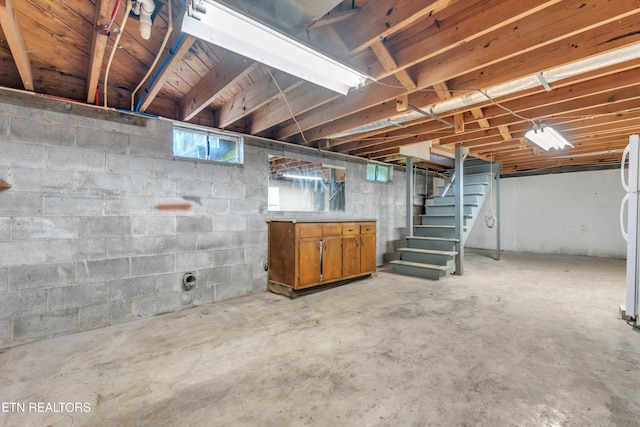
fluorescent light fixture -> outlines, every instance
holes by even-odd
[[[198,0],[193,2],[194,7],[188,8],[182,24],[182,32],[186,33],[269,66],[344,95],[348,93],[349,89],[362,86],[369,77],[289,37],[226,6],[211,0]]]
[[[304,180],[309,180],[320,181],[324,180],[324,178],[320,176],[299,175],[286,173],[282,175],[284,178],[288,178]]]
[[[563,136],[551,127],[543,124],[535,125],[534,128],[526,133],[525,137],[529,140],[547,151],[552,148],[560,149],[566,146],[573,147]]]

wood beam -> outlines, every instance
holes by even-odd
[[[245,88],[218,109],[218,114],[219,126],[222,128],[227,127],[263,107],[270,102],[281,96],[280,89],[286,94],[302,84],[301,80],[295,77],[277,70],[270,70],[271,75],[267,69],[265,73],[261,78]]]
[[[434,83],[433,88],[439,99],[442,101],[453,98],[452,97],[452,95],[446,83],[447,82],[440,82]]]
[[[107,43],[109,36],[104,30],[109,24],[110,20],[110,14],[116,4],[116,0],[96,0],[94,22],[94,28],[89,59],[89,68],[87,80],[87,103],[91,104],[95,103],[98,86]]]
[[[209,105],[223,92],[230,86],[235,84],[254,68],[260,65],[239,55],[229,52],[229,55],[217,64],[204,78],[200,80],[180,102],[179,110],[181,119],[185,121],[190,120]]]
[[[530,15],[518,22],[517,28],[506,27],[451,50],[445,63],[440,63],[438,67],[429,67],[425,65],[418,73],[418,88],[428,87],[439,81],[448,80],[452,88],[458,87],[450,81],[457,76],[473,74],[472,71],[480,71],[485,80],[490,80],[492,76],[487,75],[487,67],[519,57],[527,57],[528,67],[507,67],[513,71],[506,75],[504,65],[496,79],[501,82],[512,80],[537,71],[580,59],[621,46],[633,43],[631,38],[640,39],[631,29],[636,27],[639,11],[635,2],[628,0],[613,9],[608,2],[598,2],[586,13],[580,10],[585,2],[572,0],[562,2],[541,12]],[[550,25],[546,27],[544,40],[540,41],[540,24],[546,22],[563,22],[563,25]],[[568,12],[573,12],[575,19],[566,20]],[[472,87],[489,88],[490,84],[481,84]],[[544,51],[540,62],[533,59]],[[567,51],[567,42],[574,48]],[[600,29],[596,32],[592,32],[596,28]]]
[[[503,83],[505,78],[512,80],[534,72],[540,69],[546,69],[585,57],[591,56],[603,52],[605,45],[607,50],[640,41],[640,34],[633,31],[638,16],[626,18],[603,26],[594,36],[593,32],[582,33],[570,38],[570,42],[576,46],[567,52],[566,46],[569,40],[557,41],[549,46],[543,46],[526,54],[526,60],[520,61],[521,65],[510,75],[505,76],[505,64],[485,57],[491,52],[483,53],[472,61],[482,61],[486,59],[494,65],[483,68],[481,72],[472,72],[453,82],[449,81],[449,86],[465,88],[482,87],[489,87],[493,85]],[[349,120],[346,116],[344,121],[320,125],[313,129],[307,129],[310,119],[303,127],[307,133],[315,138],[325,138],[337,133],[365,125],[372,121]],[[444,69],[453,74],[460,73],[469,68],[468,63],[459,61],[457,57],[451,57],[452,64],[450,68],[448,61],[441,63],[437,69],[428,68],[431,72],[424,71],[424,76],[428,76],[428,81],[424,78],[422,83],[426,83],[430,86],[444,79],[433,77]],[[363,100],[370,99],[372,105],[381,104],[389,100],[374,95]],[[361,112],[364,118],[366,109],[361,105],[352,105],[351,110]],[[391,117],[395,116],[390,107],[386,117]],[[412,105],[423,106],[427,103],[418,103],[411,101]],[[518,61],[511,56],[511,62]],[[467,57],[475,56],[472,52]],[[352,98],[350,102],[358,102]],[[424,87],[419,83],[418,88]],[[499,55],[506,55],[504,51]],[[318,120],[320,124],[325,120]],[[425,96],[422,92],[419,96]]]
[[[470,110],[474,119],[476,119],[481,128],[485,129],[491,127],[490,123],[484,116],[483,110],[480,108],[473,108]]]
[[[286,100],[279,98],[269,103],[264,107],[254,112],[250,117],[249,133],[256,134],[288,120],[292,118],[291,112],[297,116],[313,109],[337,100],[342,96],[326,89],[303,81],[302,84],[294,88],[287,91]],[[296,127],[288,136],[299,132]]]
[[[18,18],[17,13],[14,7],[13,0],[0,0],[0,25],[10,49],[15,64],[18,70],[24,89],[31,91],[34,90],[32,70],[30,61],[27,52]]]
[[[460,20],[457,16],[447,17],[440,17],[436,11],[430,19],[437,20],[439,25],[425,25],[421,31],[406,35],[410,39],[404,39],[400,33],[398,37],[390,38],[388,42],[390,50],[394,52],[396,60],[400,68],[407,68],[457,48],[483,36],[502,28],[510,27],[515,22],[560,2],[560,0],[533,0],[525,2],[518,0],[503,0],[495,3],[475,2],[470,5],[465,2],[454,3],[451,7],[459,9]],[[389,75],[382,67],[371,64],[370,75],[377,79],[385,77]],[[368,65],[369,59],[362,57],[363,64],[353,63],[360,68]]]
[[[461,134],[465,132],[465,128],[464,115],[461,113],[457,113],[453,116],[455,127],[455,133],[457,134]]]
[[[499,131],[505,141],[508,141],[513,139],[513,138],[509,130],[509,127],[505,125],[500,125],[502,126],[498,126]]]
[[[393,70],[398,70],[398,67],[394,59],[381,40],[376,40],[370,47],[387,72],[393,72],[400,83],[407,89],[416,89],[416,84],[407,71],[403,69],[396,72]]]
[[[343,11],[331,12],[327,14],[321,18],[315,21],[306,28],[310,29],[310,30],[338,23],[348,19],[355,15],[359,10],[360,9],[356,8],[345,10]]]
[[[338,29],[346,43],[352,53],[356,53],[365,49],[378,40],[388,37],[395,33],[404,29],[449,4],[452,0],[430,0],[426,1],[404,0],[378,0],[366,2],[354,17],[337,25]]]

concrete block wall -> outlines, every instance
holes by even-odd
[[[244,166],[172,159],[172,122],[129,115],[35,97],[6,98],[0,93],[0,177],[13,187],[0,193],[0,348],[208,303],[266,290],[267,229],[265,220],[270,217],[299,217],[299,213],[267,212],[268,154],[283,154],[282,146],[246,139]],[[378,260],[379,264],[404,234],[404,173],[394,173],[395,182],[387,184],[366,182],[364,162],[339,161],[347,170],[347,212],[319,216],[319,218],[373,218],[378,220]],[[181,285],[184,272],[196,274],[196,288],[186,292]],[[326,157],[293,151],[291,156]]]

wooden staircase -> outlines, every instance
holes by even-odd
[[[414,226],[412,235],[406,238],[406,247],[399,249],[401,255],[399,260],[391,261],[395,273],[437,280],[447,276],[455,271],[457,253],[456,248],[457,243],[455,225],[455,196],[453,192],[454,187],[447,178],[442,187],[438,188],[438,195],[425,201],[425,214],[420,215],[420,224]],[[464,245],[491,188],[492,181],[500,169],[500,164],[490,163],[480,159],[469,159],[464,162],[463,192],[464,196],[462,245]],[[453,170],[449,170],[449,176],[453,176]]]

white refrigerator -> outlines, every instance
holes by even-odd
[[[623,197],[620,213],[620,223],[622,234],[627,242],[626,287],[626,297],[625,312],[627,316],[635,319],[635,326],[640,325],[638,318],[640,302],[640,211],[638,191],[640,187],[640,136],[631,134],[629,144],[625,149],[622,157],[621,174],[622,185],[627,194]],[[624,208],[626,203],[627,207],[627,226],[625,232],[624,219]],[[629,159],[627,179],[625,181],[625,166],[627,155]]]

